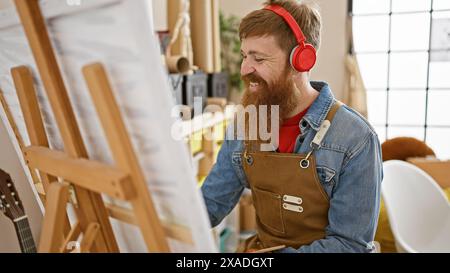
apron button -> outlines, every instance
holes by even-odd
[[[252,156],[247,156],[246,161],[248,165],[252,165],[254,161]]]
[[[304,159],[300,161],[300,167],[304,169],[307,169],[308,168],[310,164],[309,160]]]

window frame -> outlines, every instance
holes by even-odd
[[[390,128],[423,128],[423,136],[422,140],[426,142],[428,130],[436,128],[442,129],[450,129],[450,125],[429,125],[429,101],[430,91],[448,91],[450,95],[450,86],[440,87],[441,88],[430,87],[430,74],[431,58],[432,52],[449,51],[450,47],[447,49],[432,49],[432,44],[433,16],[435,12],[449,12],[450,9],[445,9],[433,10],[433,0],[430,0],[430,5],[428,10],[408,11],[393,11],[393,0],[389,0],[389,12],[385,12],[363,13],[359,14],[353,12],[353,1],[359,1],[357,0],[348,0],[348,12],[353,25],[353,18],[367,16],[388,16],[388,49],[386,50],[360,51],[352,49],[352,53],[359,57],[360,55],[375,54],[387,54],[387,67],[386,88],[381,87],[377,88],[368,88],[368,92],[385,92],[386,98],[386,103],[385,107],[386,115],[384,124],[374,123],[374,127],[383,128],[385,139],[389,139],[390,135]],[[392,15],[417,14],[423,14],[425,13],[429,13],[429,20],[428,49],[426,50],[419,49],[405,50],[392,50]],[[426,81],[426,85],[424,88],[420,87],[410,88],[406,86],[402,87],[392,87],[391,78],[391,56],[396,53],[427,53]],[[402,90],[413,91],[425,91],[425,113],[423,125],[419,125],[399,124],[390,122],[390,113],[389,109],[390,97],[393,89],[395,93]],[[352,39],[354,40],[357,38],[353,36]]]

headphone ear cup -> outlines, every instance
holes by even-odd
[[[290,63],[292,68],[298,72],[300,72],[297,65],[298,61],[298,55],[300,46],[297,46],[293,48],[290,55]]]
[[[291,65],[296,71],[301,72],[307,72],[311,70],[314,65],[315,65],[317,56],[316,57],[316,52],[315,48],[311,45],[310,44],[306,44],[303,46],[298,46],[293,49],[290,56],[290,61]]]

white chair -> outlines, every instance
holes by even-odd
[[[397,249],[400,252],[418,253],[429,252],[450,252],[450,204],[443,191],[435,181],[426,173],[414,165],[401,161],[393,160],[384,163],[384,179],[382,183],[382,196],[384,200],[392,231],[394,235]]]

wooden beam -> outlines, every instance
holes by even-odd
[[[23,115],[31,145],[49,147],[49,145],[42,118],[38,102],[31,71],[25,66],[11,68],[11,73],[14,83]],[[43,173],[39,173],[44,187],[44,191],[47,191],[49,184],[58,180],[56,178]],[[22,153],[25,148],[25,146],[23,146]]]
[[[74,249],[69,249],[70,246],[68,245],[72,242],[76,242],[81,233],[81,230],[79,222],[76,222],[66,238],[61,248],[60,249],[60,253],[66,253],[73,250]]]
[[[32,130],[28,130],[28,135],[31,141],[36,142],[31,145],[36,145],[49,147],[49,144],[45,129],[40,110],[36,91],[34,84],[33,76],[29,68],[25,66],[11,68],[11,73],[24,118],[25,123],[27,128],[34,129]]]
[[[138,223],[134,214],[132,210],[119,206],[111,204],[106,204],[106,207],[108,211],[110,217],[126,223],[132,225],[138,226]]]
[[[66,215],[66,209],[68,198],[68,186],[61,183],[52,183],[47,194],[47,200],[45,208],[45,212],[39,246],[39,253],[59,253],[62,244],[64,240],[62,224]]]
[[[183,242],[187,244],[194,244],[190,228],[171,223],[161,220],[162,225],[166,236],[173,239]],[[138,222],[135,217],[132,210],[115,205],[111,204],[107,204],[106,206],[109,213],[110,217],[129,224],[139,226]]]
[[[48,148],[31,146],[24,149],[24,153],[27,164],[33,168],[63,179],[73,184],[88,190],[99,193],[105,193],[111,197],[123,200],[129,200],[136,196],[135,192],[132,186],[130,176],[126,173],[116,168],[107,165],[103,163],[91,160],[71,158],[63,152],[55,151]]]
[[[91,249],[96,237],[97,237],[100,227],[98,223],[90,223],[86,231],[83,236],[82,240],[80,244],[80,252],[83,253],[89,253]]]
[[[34,86],[33,77],[30,70],[24,66],[11,68],[11,73],[22,112],[31,145],[49,147],[48,140],[38,103],[37,94]],[[50,184],[58,181],[56,177],[49,175],[45,173],[39,172],[39,176],[42,182],[42,187],[46,193]],[[64,234],[66,235],[70,230],[70,224],[68,216],[66,214],[64,226]],[[35,185],[39,193],[39,184],[35,184]],[[31,173],[35,175],[35,170],[30,169]],[[22,146],[22,153],[24,152],[25,146]],[[42,192],[39,196],[45,196]]]
[[[52,46],[46,27],[45,21],[41,12],[38,0],[14,0],[15,5],[34,57],[54,114],[64,145],[65,151],[71,156],[76,157],[87,158],[88,154],[83,142],[69,99],[63,80]],[[75,191],[78,201],[77,216],[82,230],[86,231],[89,223],[95,222],[101,224],[100,235],[96,237],[94,251],[103,252],[118,252],[119,250],[101,195],[75,186]]]
[[[133,207],[135,214],[138,223],[147,246],[150,252],[170,252],[163,228],[153,203],[146,180],[140,166],[126,128],[121,115],[120,110],[114,97],[113,92],[105,71],[102,65],[97,63],[83,67],[83,73],[89,89],[112,153],[118,168],[131,175],[133,185],[136,190],[137,194],[136,198],[130,201]]]

